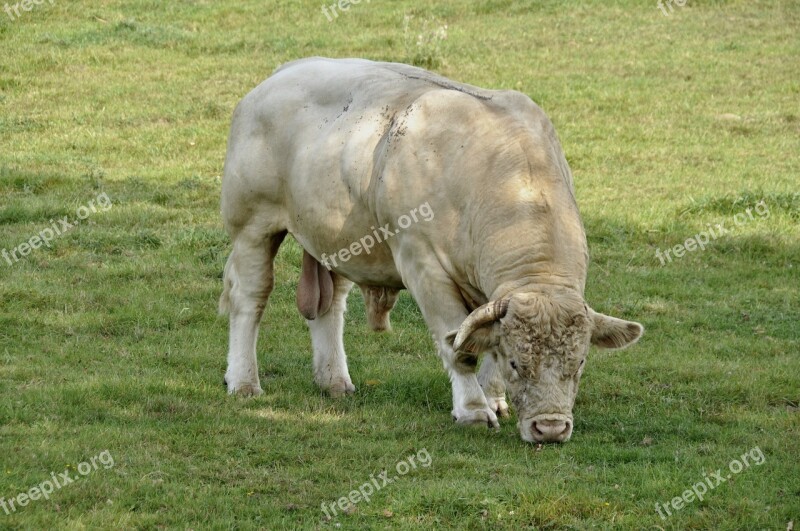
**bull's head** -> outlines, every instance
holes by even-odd
[[[592,311],[575,291],[565,289],[555,289],[544,292],[515,294],[503,299],[490,302],[473,311],[461,325],[452,342],[458,359],[474,366],[476,353],[484,351],[491,352],[504,380],[518,419],[518,425],[523,440],[530,442],[563,442],[570,438],[573,427],[573,408],[590,343],[603,348],[623,348],[636,342],[644,331],[641,324],[611,317]]]

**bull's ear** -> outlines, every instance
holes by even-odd
[[[633,344],[640,338],[644,330],[643,326],[637,322],[628,321],[616,318],[595,312],[590,309],[590,316],[593,321],[593,328],[591,338],[591,343],[599,347],[605,348],[618,349],[624,348]]]

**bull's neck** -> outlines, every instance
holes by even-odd
[[[482,226],[476,233],[482,237],[475,245],[480,250],[476,266],[476,275],[480,291],[491,301],[513,292],[528,291],[535,286],[559,286],[574,290],[583,296],[588,260],[588,254],[583,226],[573,198],[569,189],[542,191],[533,206],[525,205],[488,216],[482,222]]]

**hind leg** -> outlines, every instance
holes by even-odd
[[[396,302],[399,294],[399,290],[388,288],[363,285],[359,285],[364,299],[367,312],[367,320],[371,329],[375,331],[391,331],[390,313]]]
[[[276,233],[270,236],[256,235],[245,230],[236,235],[232,252],[226,264],[224,274],[224,290],[220,300],[220,311],[229,310],[230,314],[228,364],[225,376],[228,392],[248,396],[262,394],[257,368],[256,345],[260,320],[274,284],[273,261],[286,232]]]
[[[329,309],[312,320],[306,320],[310,330],[313,350],[313,369],[314,379],[317,385],[335,398],[356,391],[349,374],[343,342],[344,314],[346,310],[346,298],[354,283],[334,273],[330,273],[333,283],[333,293]]]

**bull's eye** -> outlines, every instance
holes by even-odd
[[[510,363],[511,368],[515,371],[517,371],[517,365],[515,361],[513,360],[511,360]]]

